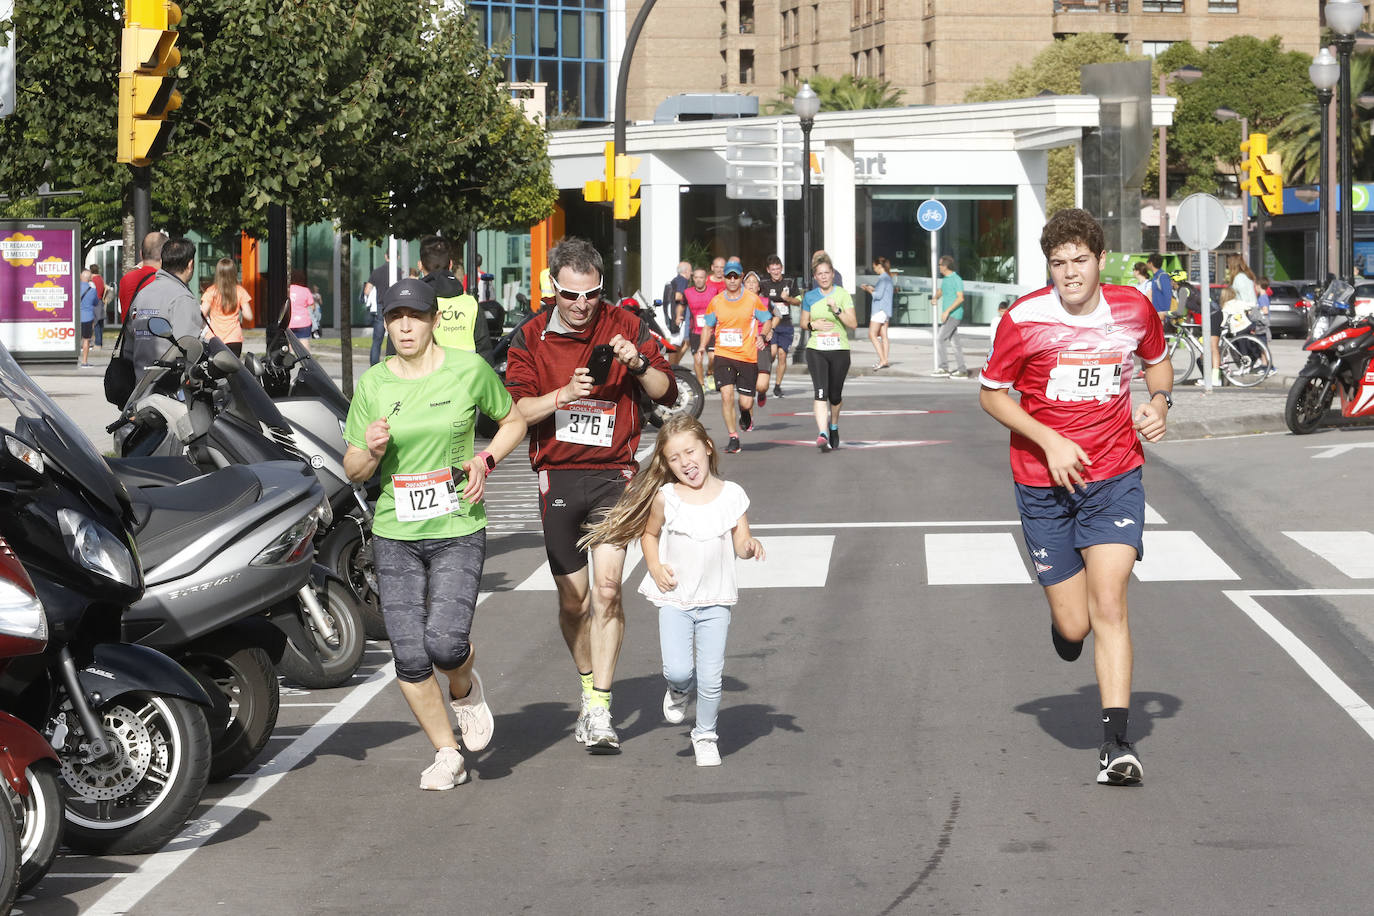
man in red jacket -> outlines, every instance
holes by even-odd
[[[620,586],[626,550],[605,544],[591,550],[596,580],[594,592],[590,586],[586,552],[576,549],[585,523],[614,504],[637,469],[635,455],[640,436],[639,390],[665,405],[677,402],[676,382],[656,343],[639,316],[605,302],[601,254],[586,240],[568,236],[550,251],[549,266],[555,304],[524,324],[509,348],[506,385],[529,426],[531,465],[539,473],[540,503],[546,550],[559,595],[560,626],[582,681],[581,705],[573,737],[595,753],[613,752],[620,746],[610,712],[611,686],[625,628]],[[590,366],[596,345],[608,345],[614,352],[604,383],[594,384]]]

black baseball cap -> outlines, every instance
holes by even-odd
[[[419,279],[407,277],[401,279],[389,286],[383,296],[382,316],[397,308],[406,307],[418,312],[434,311],[437,307],[437,296],[432,286]]]

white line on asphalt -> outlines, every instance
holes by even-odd
[[[385,688],[395,680],[394,665],[376,670],[365,682],[351,689],[337,705],[286,747],[282,749],[212,808],[185,826],[181,832],[97,900],[86,912],[94,914],[115,914],[127,912],[166,879],[219,830],[227,826],[240,814],[251,807],[285,775],[297,766],[355,716]],[[205,823],[217,824],[216,830],[204,830]],[[479,605],[490,593],[481,593],[476,601]]]
[[[962,528],[1020,526],[1020,519],[985,521],[981,520],[959,521],[912,521],[826,522],[750,524],[751,530],[812,529],[887,528],[943,528],[958,527]]]
[[[1324,559],[1350,578],[1359,579],[1374,578],[1374,533],[1367,531],[1284,531],[1283,534]]]
[[[1138,581],[1202,581],[1233,580],[1241,578],[1202,539],[1195,531],[1143,531],[1143,557],[1135,564],[1134,573]]]
[[[1154,524],[1161,525],[1168,524],[1165,520],[1150,504],[1146,503],[1145,508],[1144,520],[1146,524]]]
[[[1374,589],[1302,589],[1300,590],[1222,591],[1226,595],[1286,652],[1290,655],[1315,683],[1343,709],[1370,737],[1374,739],[1374,709],[1347,684],[1314,652],[1294,634],[1260,605],[1257,597],[1307,597],[1374,596]]]
[[[924,547],[928,585],[1007,584],[1022,584],[1031,582],[1018,544],[1010,532],[986,533],[937,533],[924,535]]]
[[[289,707],[333,707],[337,705],[336,703],[326,703],[304,702],[299,703],[291,702],[283,702],[279,704],[282,708]]]

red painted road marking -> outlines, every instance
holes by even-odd
[[[877,416],[901,416],[951,413],[953,411],[945,410],[893,409],[877,409],[873,410],[845,410],[843,414],[845,418]],[[768,416],[775,416],[810,417],[814,415],[812,411],[785,413],[776,413],[770,412]]]
[[[871,441],[859,440],[855,441],[841,440],[841,447],[855,449],[871,449],[895,447],[904,447],[949,444],[949,440],[891,440]],[[771,444],[804,446],[815,447],[817,441],[812,440],[771,440]]]

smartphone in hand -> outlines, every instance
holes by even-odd
[[[598,344],[593,349],[589,361],[588,368],[594,385],[603,385],[607,380],[612,365],[615,359],[614,348],[608,344]]]

